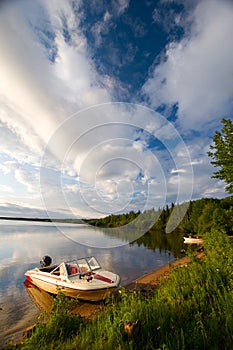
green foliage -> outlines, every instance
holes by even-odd
[[[26,340],[19,348],[26,349],[64,349],[62,344],[67,341],[70,341],[77,333],[81,328],[83,322],[80,316],[71,314],[72,305],[74,301],[69,299],[62,294],[58,294],[54,301],[51,314],[49,319],[47,323],[38,324],[30,339]]]
[[[206,232],[208,232],[210,231],[213,224],[213,214],[214,212],[217,207],[216,203],[214,203],[213,201],[208,203],[204,206],[202,213],[199,217],[197,222],[198,224],[197,228],[198,232],[198,235],[202,235]]]
[[[220,277],[221,282],[224,282],[224,286],[226,287],[230,286],[233,292],[233,246],[226,234],[222,233],[215,229],[214,228],[211,232],[206,234],[204,238],[204,242],[206,254],[206,260],[208,264],[212,270],[217,271],[217,273]]]
[[[230,119],[227,120],[223,118],[222,121],[223,127],[221,131],[222,132],[216,131],[213,140],[214,145],[211,145],[208,154],[213,160],[211,163],[216,167],[219,167],[220,169],[214,173],[213,177],[225,181],[227,185],[226,187],[226,191],[233,194],[233,125]]]
[[[117,215],[110,215],[106,217],[98,219],[87,219],[84,221],[91,225],[99,227],[111,228],[112,227],[120,227],[132,222],[137,218],[140,213],[140,211],[139,211],[136,213],[132,211],[128,212],[130,213],[126,213]]]
[[[225,232],[227,232],[231,231],[231,225],[228,216],[228,212],[222,208],[220,206],[213,211],[213,225],[212,225],[215,229],[222,230]]]

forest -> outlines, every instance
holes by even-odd
[[[229,196],[223,199],[211,198],[204,198],[187,203],[177,204],[172,203],[170,207],[167,204],[164,208],[156,210],[152,209],[146,211],[142,213],[139,211],[135,213],[132,211],[126,214],[112,215],[99,219],[95,219],[85,220],[88,224],[99,227],[120,227],[131,223],[132,227],[140,225],[143,228],[147,222],[151,226],[148,232],[162,232],[166,233],[166,228],[173,212],[172,219],[179,224],[175,227],[174,231],[185,235],[202,236],[205,232],[209,232],[213,228],[220,230],[230,235],[233,233],[233,196]]]

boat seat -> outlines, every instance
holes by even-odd
[[[71,269],[71,274],[75,274],[78,273],[78,268],[73,266]]]
[[[66,266],[68,274],[69,275],[71,275],[79,273],[79,270],[77,265],[75,265],[67,264]]]

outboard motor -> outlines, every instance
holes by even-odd
[[[46,255],[47,256],[45,256],[41,259],[40,264],[42,268],[45,267],[46,267],[50,266],[52,262],[52,258],[51,257]]]

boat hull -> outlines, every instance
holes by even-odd
[[[88,289],[80,289],[74,286],[73,289],[69,282],[69,285],[58,280],[59,281],[48,281],[41,279],[36,276],[32,274],[28,275],[26,274],[27,281],[28,280],[39,288],[47,292],[52,294],[56,294],[61,293],[69,297],[87,301],[100,301],[105,299],[113,293],[119,283],[118,281],[112,285],[109,285],[109,287]]]

